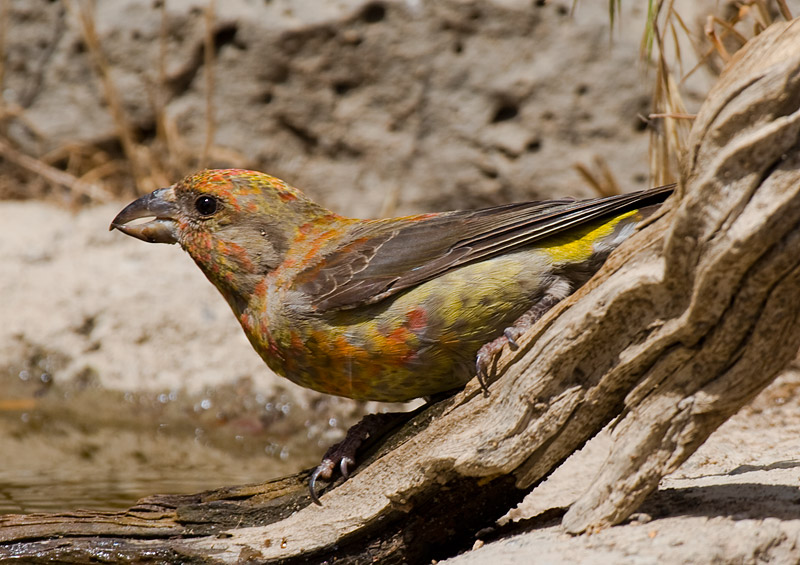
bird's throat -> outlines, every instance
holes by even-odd
[[[257,254],[233,242],[207,238],[207,240],[188,246],[184,246],[208,279],[221,293],[238,317],[245,308],[256,286],[265,277],[265,267],[258,259]]]

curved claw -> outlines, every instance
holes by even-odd
[[[334,466],[334,462],[326,457],[312,473],[309,480],[309,490],[311,501],[319,506],[323,506],[316,492],[316,483],[318,478],[329,479],[332,475],[332,471]]]
[[[520,332],[515,330],[515,328],[506,328],[504,331],[504,336],[506,337],[509,346],[512,351],[518,350],[520,346],[514,338],[519,337]]]
[[[489,395],[488,384],[486,378],[489,375],[485,368],[488,364],[487,356],[484,351],[480,351],[477,356],[476,363],[476,377],[485,397]]]
[[[341,474],[345,479],[349,479],[349,470],[350,466],[355,465],[354,459],[347,457],[342,457],[339,465]]]
[[[383,413],[366,415],[359,423],[349,429],[344,440],[330,447],[319,465],[311,474],[309,481],[310,498],[315,504],[323,506],[316,492],[317,481],[321,478],[327,480],[333,477],[334,469],[338,468],[345,479],[349,478],[350,470],[356,467],[356,452],[368,437],[385,434],[390,425],[396,425],[397,420],[408,419],[409,413]]]
[[[319,476],[319,466],[311,475],[309,482],[309,491],[310,497],[313,503],[319,506],[322,506],[322,504],[318,497],[316,493],[316,481]]]

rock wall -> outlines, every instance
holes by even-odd
[[[637,60],[646,2],[624,2],[611,39],[607,2],[578,2],[572,15],[572,0],[535,1],[505,0],[266,1],[232,0],[217,3],[212,25],[215,48],[213,106],[215,124],[210,166],[244,166],[264,170],[295,184],[343,214],[363,216],[458,208],[559,195],[587,196],[593,194],[572,167],[601,155],[624,191],[648,185],[647,136],[641,116],[649,111],[650,82]],[[103,149],[111,158],[121,156],[120,143],[104,89],[83,34],[79,16],[81,1],[12,0],[7,28],[4,100],[22,111],[8,126],[9,140],[26,152],[67,168],[70,143]],[[191,158],[170,169],[172,175],[188,173],[198,165],[207,133],[206,72],[203,47],[207,24],[206,1],[166,0],[163,17],[159,2],[98,1],[91,16],[109,72],[137,142],[164,156],[157,143],[157,118],[162,115]]]

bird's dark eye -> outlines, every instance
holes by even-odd
[[[219,207],[217,199],[208,195],[200,195],[195,202],[195,207],[198,213],[199,213],[203,216],[211,216],[217,211]]]

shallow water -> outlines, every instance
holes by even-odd
[[[199,470],[187,470],[177,473],[170,471],[168,476],[152,470],[151,474],[142,473],[132,476],[117,475],[95,476],[87,474],[71,477],[53,475],[40,470],[33,473],[0,473],[0,514],[61,513],[82,509],[103,510],[113,510],[129,508],[138,500],[153,493],[192,493],[226,485],[254,482],[254,476],[246,474],[223,473],[210,476]]]
[[[268,397],[253,391],[246,381],[193,396],[174,391],[135,394],[103,389],[86,382],[55,386],[49,377],[5,374],[0,376],[0,513],[66,512],[77,509],[111,510],[127,508],[147,495],[192,493],[224,486],[261,482],[309,467],[318,462],[326,447],[341,438],[348,421],[325,414],[325,407],[310,414],[297,409],[284,394]]]
[[[0,513],[66,512],[77,509],[111,510],[127,508],[143,497],[158,493],[192,493],[223,486],[259,482],[298,470],[302,465],[267,454],[263,449],[247,453],[239,453],[197,443],[190,438],[164,437],[143,433],[98,430],[84,437],[71,433],[54,437],[37,437],[33,433],[20,440],[0,441],[4,462],[0,471]]]

